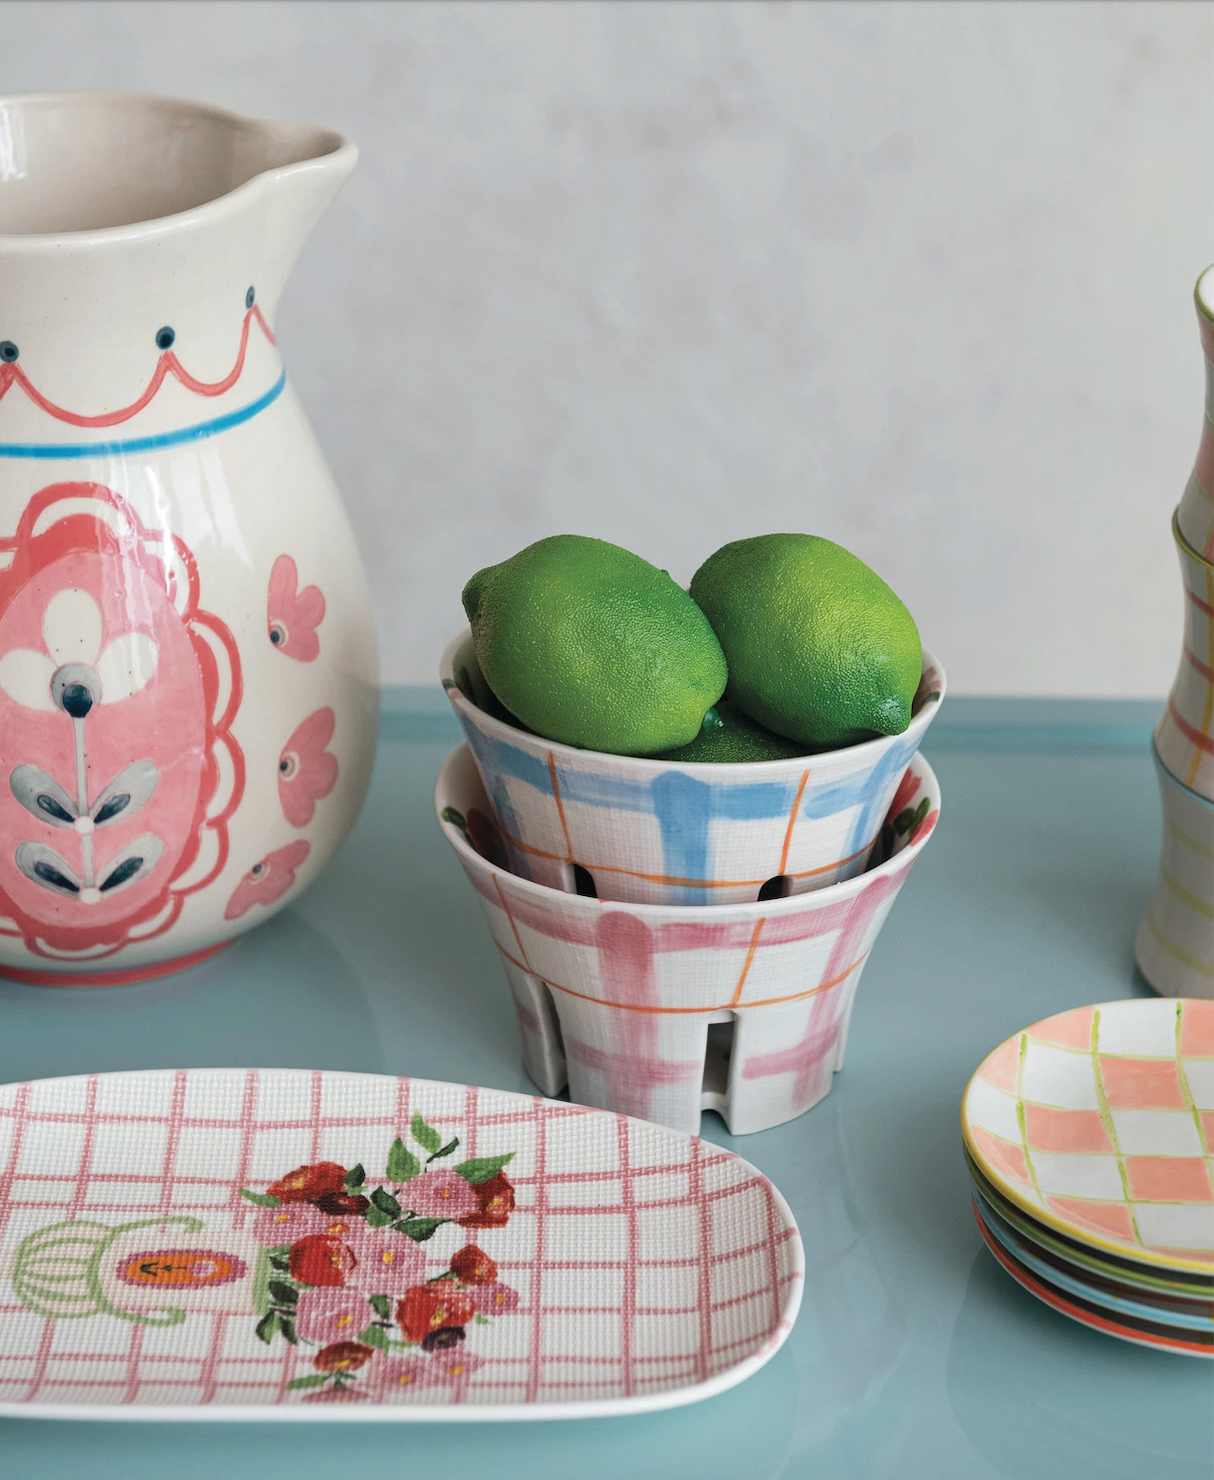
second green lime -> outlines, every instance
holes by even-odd
[[[729,663],[729,696],[749,716],[773,732],[807,745],[843,746],[875,734],[892,735],[906,730],[921,672],[921,645],[914,618],[889,586],[858,557],[824,537],[789,533],[760,536],[727,544],[709,557],[692,578],[690,593],[711,622]]]
[[[656,758],[664,761],[718,764],[750,763],[789,759],[806,753],[806,747],[778,736],[753,721],[728,700],[722,699],[709,713],[700,732],[689,744],[664,753]]]

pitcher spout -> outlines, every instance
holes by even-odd
[[[358,151],[354,144],[333,131],[311,126],[273,122],[250,121],[250,163],[260,166],[248,182],[262,212],[265,243],[263,275],[266,301],[275,304],[312,230],[343,187],[357,163]]]
[[[88,253],[99,261],[120,250],[127,274],[144,247],[155,247],[147,259],[151,282],[164,266],[178,272],[184,252],[190,256],[190,280],[202,289],[211,275],[217,292],[231,289],[206,270],[206,261],[244,259],[235,276],[256,277],[259,302],[272,309],[307,236],[354,168],[358,150],[338,133],[321,127],[255,120],[204,105],[148,95],[115,93],[58,93],[0,97],[0,286],[36,269],[40,257],[53,272],[55,261]]]

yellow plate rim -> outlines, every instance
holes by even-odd
[[[971,1137],[967,1120],[967,1108],[970,1091],[982,1067],[992,1055],[1042,1024],[1072,1012],[1118,1006],[1127,1000],[1157,1001],[1181,1004],[1205,999],[1178,998],[1136,999],[1130,998],[1064,1009],[1016,1031],[986,1053],[967,1081],[960,1103],[960,1120],[963,1142],[970,1155],[997,1189],[1029,1216],[1080,1243],[1144,1264],[1175,1271],[1186,1270],[1207,1274],[1214,1273],[1214,1251],[1208,1259],[1163,1256],[1142,1245],[1110,1240],[1081,1228],[1058,1216],[1049,1207],[1039,1206],[1024,1196],[1020,1188],[988,1163]]]

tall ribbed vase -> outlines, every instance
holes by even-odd
[[[1147,980],[1161,995],[1214,998],[1214,270],[1211,266],[1198,280],[1195,294],[1206,373],[1205,415],[1196,463],[1172,525],[1181,566],[1185,599],[1184,645],[1175,681],[1153,739],[1163,808],[1164,832],[1159,878],[1136,938],[1136,961]]]

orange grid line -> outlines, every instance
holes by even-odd
[[[781,1004],[805,999],[829,990],[843,982],[851,973],[861,966],[867,955],[867,950],[841,973],[811,989],[787,995],[738,1004],[732,1001],[724,1004],[682,1007],[672,1007],[630,1003],[600,998],[580,992],[538,974],[534,969],[513,957],[496,939],[495,944],[501,955],[518,969],[523,970],[551,989],[588,1002],[621,1010],[653,1015],[700,1014],[730,1010],[738,1005],[749,1008]]]

